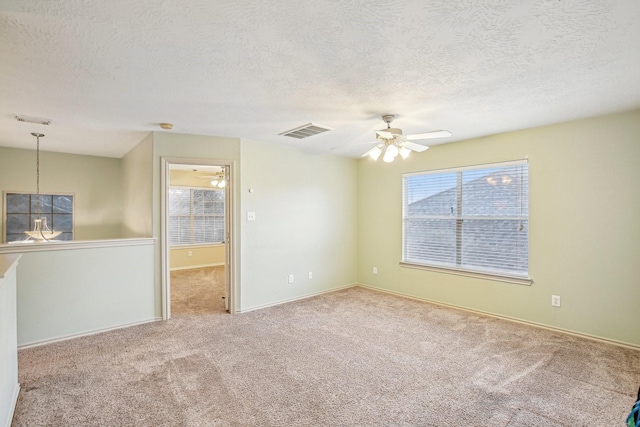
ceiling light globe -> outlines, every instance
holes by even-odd
[[[368,152],[369,157],[375,161],[379,158],[382,153],[382,149],[378,146],[376,146]]]
[[[395,151],[395,152],[391,149],[392,145],[387,145],[384,151],[383,160],[383,161],[388,163],[393,162],[397,154],[397,147]]]
[[[405,147],[401,147],[399,150],[399,152],[400,156],[404,159],[408,158],[412,151]]]

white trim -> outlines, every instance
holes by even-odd
[[[188,244],[170,246],[171,251],[172,250],[189,249],[202,249],[214,247],[221,247],[225,246],[225,243],[213,243],[209,244],[200,244],[186,245]]]
[[[588,339],[631,349],[636,350],[640,350],[640,345],[611,339],[585,333],[577,332],[572,330],[560,328],[540,323],[498,314],[491,312],[469,308],[467,307],[451,304],[394,291],[363,284],[357,284],[356,286],[371,290],[424,302],[436,305],[491,317],[531,326],[551,331]]]
[[[6,427],[11,427],[13,417],[17,403],[18,398],[20,389],[20,384],[16,382],[14,389],[13,395],[11,399],[11,403],[7,414],[7,418],[4,423],[3,425]]]
[[[226,264],[223,262],[221,263],[214,263],[206,264],[194,265],[183,267],[178,267],[170,268],[170,271],[176,271],[193,269],[210,267],[223,266]]]
[[[440,273],[450,274],[481,279],[515,284],[522,285],[531,286],[533,282],[532,278],[524,277],[509,276],[497,273],[479,272],[463,269],[434,266],[427,265],[409,262],[399,262],[400,267],[411,268]]]
[[[457,166],[446,168],[412,172],[407,172],[402,174],[403,177],[419,175],[424,175],[429,174],[440,173],[448,171],[457,171],[455,172],[495,167],[502,167],[526,164],[528,164],[528,159],[523,159],[519,160],[510,160],[506,161],[482,164],[469,165],[465,166]]]
[[[243,310],[237,310],[236,313],[245,313],[279,305],[306,299],[320,295],[334,292],[355,287],[360,285],[356,283],[345,285],[329,289],[322,291],[291,298],[277,301],[270,303],[262,305],[246,308],[241,309]]]
[[[30,252],[53,251],[63,250],[90,249],[109,247],[142,246],[147,245],[156,245],[157,238],[128,238],[126,239],[114,239],[98,240],[76,241],[54,241],[43,243],[24,243],[4,244],[0,245],[0,254],[7,253],[21,253]]]
[[[225,216],[227,237],[225,235],[226,259],[227,267],[225,271],[229,288],[226,300],[231,314],[235,313],[236,299],[235,270],[237,261],[234,247],[236,235],[235,228],[235,179],[236,174],[235,169],[236,162],[234,160],[218,159],[170,157],[161,156],[160,192],[161,200],[160,213],[161,231],[160,235],[161,249],[160,257],[161,269],[161,295],[162,317],[164,321],[171,318],[170,297],[170,247],[167,241],[169,235],[168,224],[168,199],[167,195],[170,184],[170,166],[175,165],[203,165],[220,166],[228,169],[229,173],[227,185],[225,189]]]
[[[20,350],[63,341],[84,337],[111,331],[130,327],[154,322],[163,320],[159,317],[155,317],[151,319],[105,328],[74,334],[67,335],[60,337],[22,344],[18,346],[18,350]]]
[[[168,211],[168,193],[170,185],[170,165],[168,160],[161,158],[160,195],[161,202],[160,211],[161,228],[160,232],[161,244],[160,265],[161,263],[161,302],[162,320],[169,320],[171,316],[170,291],[170,268],[169,264],[170,256],[170,246],[168,243],[169,234]]]

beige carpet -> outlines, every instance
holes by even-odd
[[[504,427],[565,426],[622,426],[640,382],[640,352],[509,322],[410,300],[360,288],[349,289],[241,315],[215,314],[177,316],[169,322],[159,322],[19,351],[21,390],[13,426],[496,426]]]
[[[200,314],[221,312],[225,312],[225,305],[223,297],[225,296],[225,266],[212,267],[183,270],[178,270],[170,272],[171,286],[171,311],[173,315],[188,314]]]

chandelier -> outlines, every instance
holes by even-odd
[[[48,242],[62,233],[59,231],[52,231],[47,224],[46,217],[41,216],[40,182],[40,160],[39,139],[44,136],[44,134],[38,133],[30,133],[37,138],[36,161],[36,182],[37,186],[36,190],[36,208],[33,231],[24,231],[29,236],[24,241]]]

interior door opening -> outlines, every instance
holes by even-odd
[[[173,315],[202,315],[228,312],[232,310],[230,239],[231,207],[230,189],[231,165],[221,162],[197,163],[163,159],[163,231],[162,235],[163,249],[163,318],[168,319]]]

